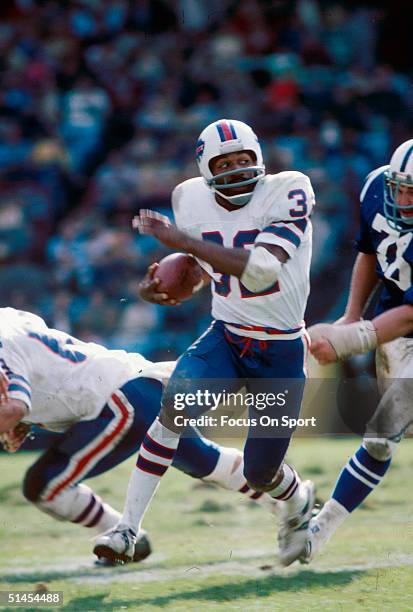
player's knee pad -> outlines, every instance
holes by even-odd
[[[363,445],[371,457],[379,461],[383,461],[384,462],[391,458],[393,453],[397,446],[397,443],[393,441],[386,438],[376,438],[366,437],[363,441]]]
[[[256,491],[266,492],[272,490],[274,487],[277,476],[279,470],[278,466],[274,467],[265,467],[253,465],[254,466],[244,465],[244,475],[247,481],[248,486]]]
[[[203,480],[216,483],[224,488],[231,490],[239,490],[245,482],[245,479],[243,475],[243,455],[238,449],[225,447],[220,447],[218,461],[213,471],[207,476],[203,478]]]

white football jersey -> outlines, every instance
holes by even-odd
[[[218,273],[206,262],[199,260],[200,264],[212,278],[212,316],[227,323],[229,330],[255,337],[260,337],[258,329],[263,328],[282,331],[290,339],[301,336],[304,326],[303,318],[309,291],[309,275],[312,246],[312,230],[309,218],[314,204],[314,194],[309,178],[300,172],[290,171],[266,176],[256,184],[250,203],[230,212],[216,202],[214,194],[201,177],[188,180],[178,185],[172,194],[172,203],[177,226],[193,238],[212,241],[227,247],[253,248],[253,244],[258,242],[279,245],[288,253],[289,259],[283,266],[277,283],[260,294],[250,293],[236,277]]]
[[[0,366],[10,379],[9,392],[10,397],[24,401],[30,411],[24,422],[41,424],[48,429],[63,431],[80,420],[91,420],[97,417],[105,404],[115,390],[121,387],[128,381],[141,376],[161,379],[172,368],[161,368],[162,364],[153,364],[138,353],[128,353],[122,350],[109,350],[98,344],[83,342],[65,333],[49,328],[41,318],[29,313],[8,308],[0,308]]]

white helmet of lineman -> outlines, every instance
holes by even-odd
[[[413,230],[413,139],[410,139],[396,148],[391,158],[389,168],[385,171],[384,194],[384,213],[388,223],[392,228],[397,230],[402,234]],[[412,196],[404,199],[403,204],[399,203],[407,188]]]
[[[256,184],[265,174],[261,148],[257,138],[251,127],[241,121],[221,119],[207,126],[199,136],[196,149],[196,157],[200,172],[209,187],[232,204],[243,206],[250,201]],[[253,153],[256,165],[246,168],[242,168],[226,171],[216,175],[212,174],[210,167],[211,160],[218,156],[239,151],[248,151]],[[242,187],[251,185],[251,190],[246,193],[235,195],[225,195],[225,190]],[[245,175],[247,170],[250,178],[244,178],[237,182],[226,182],[233,176],[239,174]]]

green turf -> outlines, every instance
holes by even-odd
[[[25,468],[34,460],[32,454],[0,455],[0,590],[34,590],[39,583],[46,584],[49,590],[63,590],[65,601],[62,610],[97,611],[122,610],[317,610],[413,610],[413,489],[410,484],[413,461],[413,441],[407,440],[402,444],[389,474],[365,505],[346,522],[319,558],[309,566],[282,570],[275,565],[276,526],[273,517],[263,509],[236,494],[207,487],[172,470],[167,474],[145,522],[155,549],[154,555],[140,565],[113,569],[94,569],[90,554],[93,545],[89,531],[70,524],[58,522],[39,512],[24,501],[20,492],[20,481]],[[297,439],[292,446],[289,458],[304,476],[314,479],[321,497],[327,498],[340,468],[360,442],[354,439]],[[115,506],[122,507],[129,471],[134,462],[129,462],[92,482],[96,491]]]

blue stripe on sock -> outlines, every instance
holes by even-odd
[[[354,470],[369,482],[371,482],[372,488],[368,486],[352,475],[345,467],[338,478],[332,497],[350,512],[357,508],[372,491],[376,485],[371,478],[356,466],[350,458],[349,463]],[[355,456],[361,464],[371,471],[377,474],[377,478],[383,477],[391,463],[391,459],[384,462],[379,461],[370,456],[365,447],[360,447]]]
[[[390,461],[379,461],[371,456],[365,448],[362,445],[355,454],[356,457],[361,464],[369,470],[375,473],[379,478],[385,474],[388,468]]]
[[[350,512],[357,508],[372,490],[372,489],[357,479],[346,470],[345,468],[340,475],[333,493],[332,497]]]
[[[367,480],[374,486],[380,483],[380,478],[378,477],[373,477],[368,474],[362,470],[357,466],[353,460],[353,458],[351,458],[348,463],[353,469],[355,471],[361,476]]]

